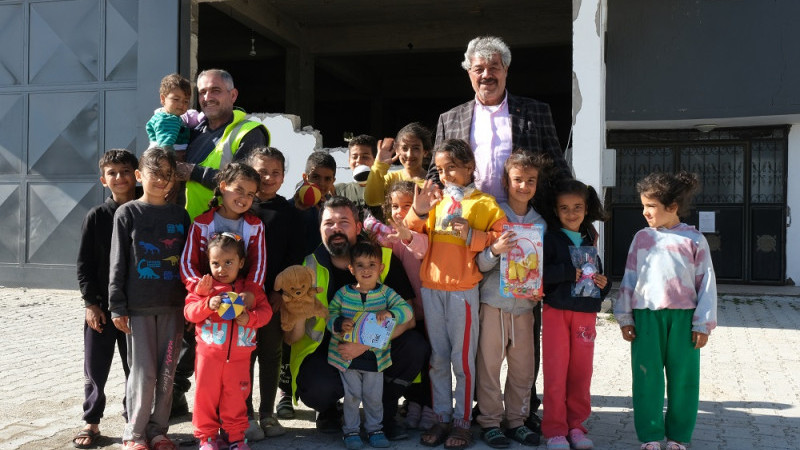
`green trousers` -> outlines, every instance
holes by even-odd
[[[634,421],[638,438],[641,442],[660,441],[665,438],[684,443],[690,442],[696,421],[699,399],[699,383],[700,353],[692,341],[692,319],[694,310],[661,310],[633,309],[636,337],[631,345]],[[665,373],[667,401],[666,416],[664,410]]]

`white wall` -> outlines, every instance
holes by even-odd
[[[787,195],[787,204],[790,209],[792,218],[792,224],[787,228],[786,259],[787,268],[786,273],[786,277],[792,279],[796,285],[800,285],[800,177],[796,176],[800,171],[800,123],[792,125],[788,136]]]
[[[602,152],[606,145],[605,104],[605,91],[604,38],[606,7],[605,0],[573,2],[573,8],[580,8],[573,12],[573,114],[573,136],[572,165],[576,178],[594,187],[602,197],[601,177],[603,168]],[[603,227],[598,223],[600,234],[599,251],[604,252]]]
[[[281,151],[286,159],[286,172],[283,185],[278,194],[290,199],[294,194],[296,186],[301,180],[307,158],[313,151],[322,150],[322,138],[320,132],[309,127],[299,128],[300,120],[298,116],[282,114],[253,113],[248,118],[252,120],[258,120],[265,124],[270,133],[271,145]],[[329,151],[336,161],[337,165],[336,182],[348,182],[353,180],[348,164],[347,148],[324,149]]]

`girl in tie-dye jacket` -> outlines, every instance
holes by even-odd
[[[637,184],[648,227],[636,233],[629,249],[625,271],[614,310],[615,316],[620,325],[624,339],[631,342],[632,355],[634,420],[637,434],[645,450],[661,449],[660,441],[666,437],[668,450],[682,450],[690,440],[696,421],[699,393],[700,348],[704,346],[716,324],[717,294],[715,276],[708,244],[704,236],[695,227],[680,222],[680,217],[687,214],[691,198],[699,184],[696,174],[683,172],[676,174],[650,174]],[[663,412],[665,381],[665,371],[668,403],[666,417]]]

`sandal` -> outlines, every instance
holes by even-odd
[[[661,450],[661,446],[660,442],[656,441],[649,441],[651,442],[644,443],[641,445],[640,450]]]
[[[450,427],[448,423],[438,422],[429,429],[421,434],[420,440],[420,444],[429,447],[435,447],[440,445],[445,442]]]
[[[177,447],[174,442],[164,435],[160,435],[153,438],[150,443],[150,450],[177,450]]]
[[[458,450],[462,450],[473,445],[474,439],[470,429],[453,426],[445,442],[444,448],[447,449]],[[448,445],[447,442],[451,440],[456,440],[464,442],[461,444]]]
[[[521,426],[507,430],[506,435],[525,446],[538,446],[540,443],[540,438],[539,434],[535,432],[526,426],[521,424]]]
[[[85,428],[79,431],[75,436],[72,441],[75,448],[84,449],[92,448],[96,445],[96,441],[100,436],[100,432]],[[76,441],[83,439],[86,443],[80,444]]]
[[[493,448],[505,448],[509,447],[510,443],[506,436],[504,435],[499,427],[490,427],[482,429],[482,438],[486,443],[488,445]]]
[[[676,441],[671,440],[667,440],[666,446],[666,450],[686,450],[686,446]]]

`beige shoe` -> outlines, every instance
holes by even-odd
[[[245,438],[249,441],[259,441],[265,439],[265,434],[259,424],[256,420],[252,419],[253,420],[249,420],[249,426],[245,433]]]
[[[260,422],[261,429],[262,429],[265,436],[269,437],[273,437],[280,436],[286,433],[286,429],[280,424],[275,416],[267,416],[262,418]]]

